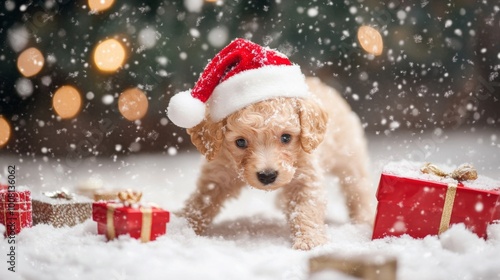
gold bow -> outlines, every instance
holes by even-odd
[[[126,205],[129,205],[137,203],[141,200],[142,196],[142,192],[138,191],[126,190],[125,191],[121,191],[118,193],[118,197],[120,201]]]
[[[139,207],[139,209],[142,214],[141,234],[140,238],[142,242],[146,242],[150,241],[151,237],[152,219],[152,215],[153,209],[150,207]],[[106,234],[109,240],[116,239],[116,232],[114,222],[114,212],[117,207],[121,207],[121,205],[112,203],[107,205],[107,229]],[[127,207],[139,202],[142,197],[142,192],[138,191],[127,190],[118,192],[118,197],[121,202]]]
[[[435,165],[431,163],[426,163],[420,170],[424,173],[430,174],[434,174],[441,177],[449,177],[454,179],[458,181],[474,180],[478,178],[477,171],[472,165],[468,164],[462,164],[451,173],[447,173],[442,170]]]
[[[69,191],[63,188],[61,188],[61,190],[49,192],[44,192],[43,195],[48,196],[46,197],[57,199],[61,199],[72,200],[74,197],[74,195],[70,193],[69,192]]]
[[[452,178],[458,181],[474,180],[478,177],[476,169],[472,165],[468,164],[462,164],[451,173],[447,173],[442,170],[435,165],[430,163],[426,163],[420,170],[424,173],[430,174],[434,174],[441,177],[447,177]],[[457,183],[448,183],[446,192],[445,197],[442,214],[440,222],[438,234],[440,234],[445,231],[449,228],[453,207],[455,197],[457,190]]]

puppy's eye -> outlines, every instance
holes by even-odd
[[[282,134],[281,137],[281,142],[285,144],[289,143],[290,142],[292,138],[290,134]]]
[[[243,138],[240,138],[235,141],[236,146],[243,149],[247,147],[248,145],[248,144],[247,140]]]

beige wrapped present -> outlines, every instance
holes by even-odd
[[[367,280],[396,280],[397,264],[397,260],[394,256],[369,254],[363,255],[350,255],[330,254],[328,255],[323,255],[311,258],[309,262],[310,270],[311,274],[325,270],[334,270],[356,277]]]
[[[118,200],[118,193],[124,190],[118,190],[114,189],[116,190],[98,190],[94,192],[94,196],[93,197],[94,201],[101,201]]]
[[[93,199],[95,193],[104,189],[104,184],[102,180],[98,178],[97,178],[92,177],[87,180],[79,183],[76,188],[76,192],[79,194],[87,197]]]

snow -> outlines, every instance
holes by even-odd
[[[109,105],[113,103],[114,99],[114,98],[111,94],[107,94],[102,97],[102,103],[106,105]]]
[[[93,100],[95,96],[95,95],[94,93],[89,91],[90,92],[87,92],[85,96],[86,96],[87,100]]]
[[[400,9],[397,13],[397,18],[400,20],[405,20],[407,16],[407,13],[405,11],[401,10]]]
[[[315,17],[317,16],[319,12],[318,7],[312,7],[307,10],[307,15],[310,17]]]
[[[429,236],[423,239],[413,239],[408,236],[371,240],[371,226],[348,224],[346,210],[334,179],[327,177],[328,203],[327,220],[329,243],[308,252],[292,250],[289,232],[284,216],[275,206],[276,192],[265,192],[246,188],[239,199],[230,201],[204,236],[196,236],[184,220],[173,216],[167,227],[167,234],[150,243],[142,243],[127,236],[122,236],[112,242],[106,242],[104,236],[97,235],[96,223],[90,220],[71,228],[56,228],[46,225],[39,225],[22,231],[16,238],[16,273],[8,271],[7,254],[11,246],[6,239],[0,241],[0,279],[35,279],[39,280],[80,279],[138,280],[147,279],[309,279],[308,260],[314,256],[330,253],[341,253],[347,256],[361,254],[377,255],[382,254],[395,255],[398,260],[398,279],[500,279],[500,223],[488,227],[488,239],[484,240],[469,232],[461,224],[455,225],[439,237]],[[51,191],[64,187],[71,190],[99,179],[108,188],[130,188],[144,192],[143,201],[155,203],[174,213],[180,209],[194,188],[201,158],[197,153],[178,152],[171,155],[152,155],[120,156],[114,159],[85,157],[77,168],[71,169],[63,161],[34,159],[3,154],[0,160],[3,166],[16,163],[19,169],[16,173],[18,184],[29,185],[33,192]],[[430,134],[421,135],[418,141],[409,135],[395,134],[390,138],[375,138],[370,141],[374,188],[383,166],[395,161],[399,155],[413,155],[425,139],[434,139],[436,146],[428,145],[431,156],[425,160],[438,163],[448,160],[458,164],[469,160],[478,168],[479,174],[498,177],[498,147],[491,142],[478,143],[477,139],[491,139],[491,133],[469,135],[444,133],[451,138],[440,142]],[[312,279],[324,279],[335,274],[340,279],[353,279],[333,271],[313,275]],[[474,151],[474,153],[455,152],[458,150]],[[406,143],[404,149],[396,143]],[[0,224],[0,233],[5,229]]]
[[[6,2],[5,0],[4,6],[5,4],[5,9],[8,11],[12,11],[14,10],[16,5],[14,1],[8,0]]]
[[[16,273],[8,271],[7,254],[11,246],[6,239],[0,241],[0,279],[109,279],[113,280],[160,279],[309,279],[308,260],[314,256],[330,253],[339,253],[347,255],[368,254],[372,255],[389,254],[398,258],[398,279],[500,279],[498,256],[500,249],[500,223],[491,225],[488,229],[489,240],[484,240],[469,232],[461,224],[455,225],[439,237],[431,236],[418,240],[408,236],[371,240],[371,228],[366,225],[354,225],[347,222],[347,214],[335,180],[328,177],[327,199],[329,203],[327,219],[329,243],[308,252],[292,250],[289,232],[284,216],[275,206],[276,193],[245,189],[239,199],[230,201],[204,236],[197,236],[184,220],[173,216],[167,227],[167,234],[150,243],[142,243],[127,236],[120,236],[117,240],[106,242],[104,236],[97,235],[96,223],[90,220],[71,228],[56,228],[46,225],[39,225],[22,231],[16,238]],[[196,153],[168,152],[169,155],[144,155],[120,157],[116,160],[87,158],[75,169],[71,169],[62,161],[50,160],[43,162],[26,159],[18,163],[18,183],[30,186],[33,192],[50,191],[64,187],[70,189],[83,185],[95,186],[103,184],[109,188],[130,188],[143,191],[145,202],[152,202],[174,213],[180,209],[194,188],[201,158]],[[481,154],[487,156],[498,152],[498,147],[485,143],[479,146],[472,136],[451,137],[459,144],[449,141],[438,145],[441,149],[432,155],[442,160],[451,157],[458,163],[470,160],[464,152],[455,156],[456,146],[472,143],[468,150],[476,149]],[[384,152],[385,148],[392,145],[389,140],[375,140],[371,142],[374,187],[382,168],[394,161],[394,155],[408,153],[404,149],[396,147]],[[484,168],[499,160],[490,156],[491,162],[483,162],[477,156],[474,163],[480,172],[498,177],[498,169],[489,171]],[[340,279],[353,279],[336,272],[329,271],[312,275],[311,279],[325,279],[332,275]],[[1,164],[17,162],[19,157],[2,155]],[[491,134],[484,134],[479,138],[492,139]],[[394,135],[394,142],[405,142]],[[419,144],[416,140],[410,150]],[[4,230],[0,224],[0,233]]]
[[[190,12],[197,13],[201,12],[203,7],[203,0],[184,0],[184,5],[186,9]]]
[[[140,45],[146,47],[144,48],[150,49],[156,46],[158,33],[157,32],[155,28],[151,27],[146,27],[139,32],[138,41]]]
[[[52,82],[52,78],[49,76],[43,76],[41,79],[42,84],[46,86],[49,86]]]
[[[19,52],[24,49],[27,45],[31,36],[31,35],[28,30],[25,26],[16,25],[16,26],[8,30],[8,35],[7,37],[9,44],[14,51]],[[9,4],[5,3],[7,4],[5,5],[11,5]]]
[[[219,26],[210,30],[208,34],[207,39],[208,43],[213,47],[218,48],[224,47],[228,41],[229,39],[229,31],[227,27],[223,26]]]
[[[191,28],[189,31],[190,35],[194,38],[198,38],[200,37],[200,33],[198,29],[194,28]]]
[[[29,97],[33,94],[33,90],[34,90],[32,81],[30,79],[24,78],[19,78],[16,82],[15,86],[16,90],[21,98],[25,99]]]
[[[46,118],[36,112],[49,103],[28,103],[41,92],[49,94],[67,80],[86,85],[85,79],[95,77],[86,58],[98,35],[126,37],[123,42],[131,51],[125,70],[147,65],[157,76],[164,77],[167,84],[185,82],[175,78],[176,55],[182,62],[191,63],[198,49],[204,61],[212,50],[223,48],[234,35],[261,41],[309,63],[311,73],[324,74],[332,64],[335,78],[355,77],[369,92],[345,85],[345,95],[354,100],[355,109],[369,113],[362,123],[377,134],[370,141],[374,192],[382,169],[389,173],[444,182],[455,181],[417,172],[423,162],[432,162],[449,172],[462,163],[469,162],[478,168],[479,180],[463,183],[472,188],[492,189],[500,187],[500,144],[498,131],[476,132],[482,124],[498,125],[498,116],[482,110],[483,104],[494,100],[491,89],[498,76],[500,54],[486,34],[497,23],[494,19],[500,9],[499,5],[466,5],[464,9],[449,3],[436,11],[429,0],[420,0],[420,7],[393,1],[377,8],[366,1],[346,1],[338,5],[331,1],[311,1],[291,6],[280,0],[269,1],[271,5],[261,5],[255,1],[240,1],[244,7],[239,15],[230,1],[208,1],[200,0],[160,1],[156,4],[115,3],[115,10],[100,15],[87,13],[87,3],[75,6],[71,14],[64,13],[72,6],[63,7],[68,1],[44,0],[23,4],[18,1],[8,0],[3,3],[5,19],[4,28],[7,49],[0,59],[6,65],[14,65],[19,53],[33,44],[45,49],[45,74],[27,79],[13,76],[10,90],[26,107],[24,111],[8,106],[13,132],[26,132],[36,142],[28,154],[14,155],[0,149],[0,183],[7,163],[18,165],[18,183],[31,187],[34,196],[63,187],[72,190],[78,187],[96,188],[102,186],[117,189],[131,188],[144,191],[144,201],[156,203],[175,213],[194,190],[200,163],[199,156],[165,144],[162,154],[125,155],[149,150],[147,141],[156,141],[161,133],[169,133],[170,120],[163,117],[129,123],[132,130],[147,130],[147,137],[134,137],[135,141],[106,144],[113,155],[109,158],[94,158],[100,148],[84,153],[82,160],[56,159],[46,130],[58,125],[53,137],[60,138],[69,133],[59,117]],[[275,205],[275,194],[246,188],[240,199],[230,201],[205,236],[196,236],[184,221],[173,216],[167,235],[154,242],[142,244],[125,236],[109,243],[96,234],[96,225],[91,220],[72,228],[57,229],[43,225],[24,230],[16,239],[17,273],[7,272],[6,253],[11,249],[7,240],[0,240],[0,279],[308,279],[307,262],[310,257],[324,253],[369,254],[389,253],[399,257],[398,279],[500,279],[500,223],[489,226],[488,240],[479,239],[458,223],[440,236],[416,240],[407,236],[370,241],[371,228],[365,225],[352,225],[347,222],[347,214],[335,179],[328,177],[328,244],[309,252],[293,251],[285,217]],[[109,75],[102,89],[85,88],[87,104],[79,118],[65,123],[78,129],[78,123],[86,122],[93,105],[107,107],[98,117],[111,117],[120,82]],[[386,57],[355,53],[360,46],[351,38],[353,23],[374,25],[380,28],[388,44]],[[461,133],[451,133],[440,128],[442,109],[462,98],[467,101],[456,108],[454,123],[478,126]],[[70,26],[56,26],[70,18],[80,32],[74,37],[86,45],[82,52],[72,41]],[[176,36],[165,36],[172,27],[179,25],[187,45],[178,44]],[[151,92],[150,102],[164,103],[165,93],[157,101],[152,89],[160,86],[149,83],[138,86]],[[325,272],[312,279],[353,279],[335,272]],[[339,32],[347,51],[336,61],[331,56],[342,49],[335,46]],[[30,139],[15,137],[10,140],[16,145],[30,145]],[[68,146],[74,153],[83,148],[74,138]],[[328,12],[326,6],[343,7],[336,17]],[[483,75],[480,89],[468,88],[467,79],[473,87],[479,75]],[[478,211],[484,210],[484,205],[480,201],[473,206]],[[298,21],[281,31],[286,21]],[[316,42],[319,47],[308,50],[309,42]],[[394,81],[385,81],[384,76],[395,74]],[[180,143],[188,139],[173,133]],[[140,73],[129,72],[133,78],[140,79]],[[431,79],[443,87],[427,84]],[[93,136],[84,130],[82,137]],[[403,101],[393,105],[395,97]],[[263,6],[262,14],[254,9]],[[414,97],[410,105],[404,103]]]

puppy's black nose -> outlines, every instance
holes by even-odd
[[[259,180],[262,184],[267,185],[273,183],[276,179],[278,175],[278,172],[274,170],[263,170],[265,171],[257,172],[258,181]]]

